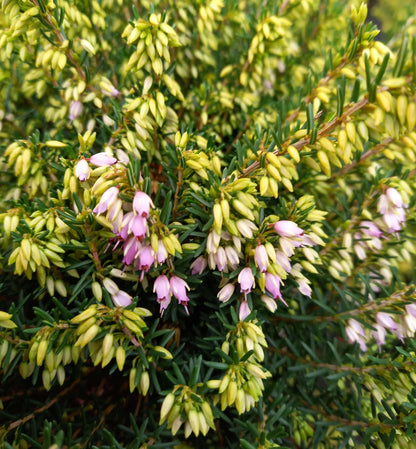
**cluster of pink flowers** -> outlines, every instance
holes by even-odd
[[[142,281],[145,274],[154,266],[165,263],[168,257],[168,252],[162,240],[158,240],[157,251],[154,251],[149,241],[149,223],[150,211],[153,204],[149,195],[141,191],[135,191],[130,211],[124,212],[127,207],[119,197],[120,190],[119,186],[112,186],[106,190],[93,210],[94,214],[98,215],[106,213],[106,218],[113,223],[113,231],[116,236],[116,242],[114,249],[121,244],[123,245],[123,257],[122,261],[125,266],[133,266],[135,271],[140,271],[139,281]],[[179,304],[183,305],[188,314],[187,306],[189,299],[186,292],[190,288],[182,278],[172,275],[169,280],[166,275],[162,274],[155,279],[154,287],[160,307],[161,315],[170,303],[172,295],[177,298]],[[117,159],[109,156],[105,153],[99,153],[87,159],[81,159],[76,166],[76,174],[81,181],[87,180],[90,175],[89,163],[96,166],[109,166],[116,163]],[[110,294],[115,305],[119,307],[128,306],[132,301],[131,296],[118,288],[115,282],[106,277],[102,283]]]
[[[210,269],[216,269],[221,272],[227,272],[235,270],[238,267],[241,255],[241,240],[237,237],[223,231],[220,235],[216,231],[211,231],[208,236],[207,243],[208,262],[207,262]],[[221,241],[227,244],[223,246],[219,246]]]
[[[83,158],[79,160],[75,167],[75,171],[76,175],[81,182],[85,181],[90,178],[91,169],[88,162],[93,165],[97,167],[111,166],[117,163],[119,161],[115,157],[111,156],[104,152],[100,152],[91,156],[91,157],[87,159]]]
[[[189,299],[185,290],[189,290],[189,286],[184,280],[177,276],[171,276],[170,280],[166,275],[162,274],[155,279],[153,292],[156,292],[157,298],[160,305],[160,312],[163,316],[164,311],[170,303],[172,294],[175,296],[178,301],[178,303],[184,306],[187,313],[189,314],[187,306]]]
[[[395,233],[400,231],[405,220],[405,209],[409,206],[405,204],[399,192],[395,188],[389,187],[380,197],[377,205],[377,209],[381,216],[388,233]]]
[[[367,349],[367,344],[371,338],[374,338],[380,350],[385,341],[387,331],[391,332],[397,337],[402,340],[406,337],[412,337],[416,331],[416,304],[409,304],[405,306],[405,315],[395,315],[385,312],[377,312],[375,315],[375,323],[372,323],[373,330],[370,332],[366,332],[361,324],[356,319],[349,319],[347,327],[345,328],[348,339],[351,344],[357,342],[364,353]]]
[[[374,221],[361,221],[359,231],[354,233],[354,250],[358,258],[362,260],[366,259],[366,253],[368,250],[373,251],[377,251],[382,249],[383,230],[386,235],[383,237],[386,238],[388,234],[397,233],[401,230],[405,220],[405,210],[408,206],[404,202],[400,194],[395,188],[389,187],[380,197],[377,204],[377,209],[381,216]]]
[[[155,253],[148,239],[149,231],[149,223],[150,209],[153,204],[151,199],[145,192],[136,191],[132,204],[132,210],[126,213],[122,213],[122,208],[117,205],[121,201],[118,197],[119,191],[118,187],[110,187],[103,195],[93,212],[99,214],[107,211],[107,216],[114,226],[113,231],[118,238],[116,246],[123,242],[123,257],[122,261],[125,266],[133,265],[135,271],[140,271],[140,282],[151,267],[163,263],[167,260],[168,254],[162,240],[158,240],[158,247]],[[156,278],[154,287],[160,306],[160,310],[162,314],[169,304],[172,294],[178,299],[178,303],[183,305],[188,313],[187,304],[189,300],[186,293],[189,288],[185,281],[176,276],[172,276],[169,281],[165,275],[161,275]]]
[[[298,263],[293,268],[290,260],[297,248],[315,244],[296,223],[288,220],[280,220],[272,226],[279,237],[279,248],[275,248],[269,243],[258,243],[254,250],[254,262],[260,274],[249,267],[242,268],[237,278],[242,298],[239,315],[242,321],[251,313],[247,297],[255,286],[257,276],[263,294],[261,299],[270,310],[275,310],[277,306],[276,299],[287,305],[281,293],[282,278],[272,269],[272,264],[277,265],[296,280],[300,292],[310,297],[311,291],[308,280],[301,272],[301,267]],[[104,214],[113,225],[113,231],[116,237],[114,249],[121,244],[123,248],[123,261],[124,266],[133,266],[134,271],[140,271],[140,282],[151,268],[165,263],[169,254],[161,238],[158,242],[157,249],[149,241],[149,223],[150,211],[153,204],[151,199],[145,192],[136,191],[130,208],[119,197],[120,186],[111,186],[103,194],[92,212],[97,215]],[[200,274],[208,267],[225,273],[237,270],[243,257],[241,246],[244,239],[252,239],[258,228],[253,222],[247,219],[239,219],[236,225],[242,237],[238,237],[224,231],[219,234],[215,231],[210,232],[207,241],[207,256],[199,256],[191,265],[192,275]],[[155,279],[154,288],[162,315],[170,303],[172,295],[187,309],[189,299],[186,292],[189,288],[186,282],[177,276],[160,275]],[[98,153],[86,159],[81,159],[77,164],[75,170],[80,181],[86,181],[90,176],[90,164],[99,167],[114,165],[119,160],[104,153]],[[132,298],[124,292],[120,291],[114,282],[112,284],[107,281],[113,301],[117,306],[128,305]],[[229,301],[235,290],[235,282],[224,285],[218,293],[218,297],[221,302]]]
[[[140,280],[142,280],[145,273],[156,263],[163,263],[167,260],[168,253],[161,240],[159,242],[157,253],[155,253],[149,242],[144,240],[148,233],[148,219],[150,215],[150,209],[153,203],[150,197],[144,192],[140,191],[136,191],[132,203],[132,210],[126,213],[123,212],[123,203],[119,196],[119,187],[113,186],[105,191],[93,211],[97,215],[106,212],[106,216],[113,224],[113,231],[117,238],[116,248],[123,241],[123,265],[128,266],[134,264],[135,271],[141,271],[141,275]]]
[[[275,311],[277,306],[276,300],[281,300],[287,307],[287,304],[283,298],[281,292],[282,279],[270,269],[271,263],[277,263],[286,273],[290,273],[297,280],[299,291],[310,297],[311,291],[308,280],[301,274],[301,268],[299,263],[292,267],[290,260],[294,253],[296,248],[308,245],[313,245],[313,243],[300,227],[295,223],[287,220],[282,220],[274,224],[274,229],[279,236],[279,246],[277,250],[270,244],[258,244],[254,251],[254,262],[260,273],[259,283],[263,294],[261,298],[264,303],[271,311]],[[244,320],[251,312],[246,296],[252,291],[256,284],[255,274],[250,267],[245,267],[240,272],[237,279],[243,298],[240,305],[239,312],[239,320]],[[220,237],[213,230],[212,237],[208,238],[207,249],[209,255],[214,254],[211,262],[220,271],[224,271],[229,268],[234,270],[238,265],[241,252],[240,246],[236,250],[235,261],[233,255],[229,260],[226,256],[224,265],[218,263]],[[235,283],[228,283],[219,290],[217,297],[222,302],[228,301],[235,292]],[[245,229],[248,237],[253,237],[253,228],[247,226]],[[241,243],[238,238],[239,243],[234,245],[238,247]],[[224,270],[219,269],[224,266]]]
[[[381,243],[382,232],[373,222],[369,221],[362,221],[360,225],[360,231],[353,234],[355,240],[354,249],[356,254],[359,259],[364,260],[366,257],[366,250],[371,250],[373,251],[382,249],[382,241]]]
[[[144,240],[149,232],[148,225],[148,221],[152,204],[151,198],[145,193],[140,191],[136,191],[132,205],[132,210],[120,216],[118,220],[114,225],[113,231],[123,243],[123,262],[126,266],[134,264],[135,270],[141,270],[141,281],[145,273],[148,272],[154,263],[164,263],[167,258],[167,251],[160,239],[157,252],[155,253],[149,242]]]

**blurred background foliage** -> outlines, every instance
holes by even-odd
[[[381,38],[387,43],[395,36],[397,37],[405,24],[409,21],[414,24],[415,23],[416,7],[415,3],[411,0],[404,0],[399,4],[393,0],[375,0],[368,3],[370,14],[381,31]]]

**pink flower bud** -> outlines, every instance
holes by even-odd
[[[247,219],[241,219],[236,222],[236,225],[238,229],[242,236],[248,238],[252,238],[253,236],[253,231],[257,231],[257,226],[251,221]]]
[[[389,202],[387,196],[384,194],[382,194],[379,199],[377,204],[377,208],[380,214],[384,215],[386,212],[389,206]]]
[[[376,320],[379,325],[383,327],[392,331],[397,329],[397,323],[395,322],[390,314],[383,312],[378,312],[376,315]]]
[[[348,325],[345,329],[347,336],[348,339],[351,344],[355,342],[359,343],[361,351],[365,352],[367,348],[366,346],[365,337],[365,333],[363,328],[359,322],[353,319],[348,320]]]
[[[382,216],[382,219],[387,227],[387,232],[392,233],[400,231],[402,225],[405,221],[405,210],[408,206],[403,201],[399,192],[395,189],[390,187],[386,191],[386,193],[381,195],[378,202],[377,207],[378,210]]]
[[[93,209],[93,213],[99,215],[104,212],[111,207],[118,198],[119,188],[117,187],[111,187],[105,191],[96,207]]]
[[[399,208],[405,207],[401,196],[399,192],[394,188],[391,187],[387,189],[386,194],[387,197],[390,202],[395,206]]]
[[[226,302],[231,298],[233,294],[235,289],[235,285],[232,283],[228,283],[230,284],[226,284],[222,289],[220,289],[217,295],[218,298],[220,302]]]
[[[77,119],[81,115],[83,110],[83,106],[81,102],[79,101],[72,101],[69,108],[69,120],[72,121]]]
[[[160,275],[155,279],[153,291],[156,292],[157,297],[158,301],[161,301],[171,297],[170,284],[169,280],[166,275]]]
[[[179,304],[182,304],[186,306],[189,300],[188,296],[187,295],[186,290],[189,290],[189,286],[187,284],[184,280],[177,276],[172,276],[170,279],[170,287],[173,294],[177,299]]]
[[[122,262],[126,265],[131,265],[138,256],[139,252],[140,252],[141,246],[140,242],[133,236],[132,236],[126,240],[123,247],[123,252],[124,256]]]
[[[280,220],[274,224],[274,228],[275,230],[280,236],[285,237],[301,237],[304,233],[304,232],[301,228],[297,226],[297,224],[291,221],[285,220]]]
[[[131,224],[132,221],[135,216],[133,212],[132,211],[127,213],[123,216],[122,220],[118,234],[123,240],[127,239],[128,236],[130,232]]]
[[[225,270],[227,260],[225,251],[223,247],[219,247],[217,251],[214,256],[216,263],[217,269],[221,272]]]
[[[416,303],[412,303],[405,306],[406,312],[411,315],[415,318],[416,318]]]
[[[230,246],[225,246],[225,251],[227,259],[227,263],[228,263],[232,270],[236,269],[239,263],[239,258],[237,250],[234,247]]]
[[[361,336],[364,337],[365,337],[365,332],[362,326],[358,321],[354,319],[350,319],[349,322],[349,327],[351,327],[356,334]]]
[[[360,227],[362,228],[362,232],[367,235],[379,238],[382,236],[382,232],[373,222],[369,221],[365,221],[361,222]]]
[[[290,273],[292,268],[291,265],[289,257],[283,252],[281,251],[276,251],[276,256],[277,264],[283,268],[286,272]]]
[[[240,291],[245,293],[246,296],[249,292],[250,293],[255,281],[254,275],[253,274],[251,268],[247,267],[240,271],[238,278],[238,281],[240,285]]]
[[[133,201],[133,208],[137,213],[140,216],[144,217],[148,217],[149,215],[150,210],[150,206],[152,202],[151,198],[144,192],[140,191],[136,191]]]
[[[153,250],[150,246],[145,246],[140,252],[138,257],[139,261],[138,265],[138,269],[144,271],[142,272],[147,272],[153,264],[155,259],[155,256]]]
[[[384,327],[378,324],[375,324],[374,326],[375,330],[372,331],[372,334],[376,341],[380,349],[381,349],[381,347],[385,342],[386,331]]]
[[[143,239],[146,235],[148,227],[148,224],[146,218],[142,216],[138,215],[136,215],[131,221],[130,225],[130,229],[134,236],[140,239]]]
[[[158,249],[156,254],[156,258],[158,263],[161,264],[165,262],[168,256],[167,250],[166,249],[164,245],[162,240],[159,240],[158,243]]]
[[[401,227],[401,223],[405,220],[404,219],[402,220],[399,215],[393,212],[388,212],[384,214],[383,219],[388,228],[387,232],[391,233],[400,231]]]
[[[112,299],[114,304],[118,307],[126,307],[132,303],[132,297],[127,293],[121,290],[119,290],[116,294],[112,295]]]
[[[107,218],[112,222],[122,222],[122,218],[123,214],[122,209],[123,201],[122,203],[121,199],[117,199],[111,206],[109,209]],[[121,215],[121,220],[118,219],[119,215]]]
[[[270,312],[274,313],[277,309],[277,305],[276,301],[269,296],[267,295],[262,295],[261,298],[261,300]]]
[[[191,265],[191,271],[192,275],[199,274],[200,274],[204,271],[207,266],[207,262],[205,258],[203,256],[199,256]]]
[[[251,312],[247,301],[246,300],[241,302],[239,310],[239,317],[240,321],[244,321]]]
[[[283,300],[281,295],[280,288],[281,279],[276,275],[267,272],[266,274],[265,287],[267,291],[271,294],[274,299],[278,298],[280,299],[287,305]]]
[[[153,291],[156,292],[157,298],[160,305],[160,313],[162,317],[164,312],[164,311],[168,306],[170,304],[171,298],[170,284],[167,276],[163,275],[159,275],[156,279],[154,283],[154,287]]]
[[[81,159],[76,165],[75,167],[75,171],[76,175],[81,182],[83,182],[89,178],[90,176],[90,171],[91,171],[87,161],[85,159]]]
[[[105,152],[101,152],[91,156],[88,161],[93,165],[100,167],[105,166],[109,166],[115,164],[118,160],[114,157],[110,156],[106,153]]]
[[[310,286],[306,280],[307,279],[300,278],[298,279],[296,279],[298,283],[298,289],[300,293],[306,296],[311,297],[312,291]]]
[[[207,243],[206,248],[207,246],[207,252],[210,253],[214,253],[216,252],[220,242],[221,236],[214,231],[213,231],[208,234]]]
[[[394,329],[392,330],[393,334],[395,334],[402,342],[404,341],[405,331],[402,325],[400,324],[398,324],[396,329]]]
[[[268,267],[269,263],[268,257],[266,249],[264,245],[257,245],[255,251],[255,262],[259,269],[262,273],[266,272]]]

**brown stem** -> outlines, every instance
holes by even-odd
[[[332,131],[344,120],[348,117],[352,115],[356,112],[368,105],[369,102],[367,96],[344,111],[341,117],[336,117],[331,121],[327,123],[320,129],[318,133],[317,138],[318,139],[327,135]],[[283,143],[282,147],[286,147],[290,145],[294,146],[296,149],[300,150],[306,146],[310,143],[311,137],[304,138],[292,144],[291,142],[292,137]],[[239,178],[245,177],[249,175],[254,171],[258,169],[260,165],[259,161],[256,161],[243,171],[243,173],[239,175]],[[274,154],[279,154],[280,150],[278,149],[274,151]]]
[[[408,285],[407,287],[398,292],[395,293],[389,297],[380,300],[376,302],[372,301],[353,310],[349,310],[331,315],[315,316],[312,320],[308,319],[308,322],[312,322],[317,323],[326,321],[327,322],[336,322],[346,316],[347,317],[361,315],[369,312],[373,313],[391,306],[397,303],[403,303],[407,304],[412,302],[414,296],[405,296],[409,290]],[[297,322],[303,320],[293,319],[289,317],[284,317],[285,320],[295,321]],[[272,321],[282,320],[282,317],[272,318]]]
[[[284,13],[285,9],[289,6],[290,2],[290,0],[284,0],[280,6],[278,11],[278,15],[280,16]]]
[[[55,404],[59,399],[61,397],[65,395],[69,392],[82,380],[78,378],[69,386],[61,391],[49,402],[35,410],[30,414],[18,420],[11,423],[8,427],[6,431],[7,432],[11,430],[19,427],[23,425],[34,418],[36,415],[45,411]]]
[[[97,269],[97,271],[101,271],[102,267],[97,248],[96,243],[94,240],[91,240],[90,247],[91,252]],[[85,224],[85,228],[88,234],[91,234],[91,228],[86,222]]]
[[[61,32],[56,26],[49,13],[50,12],[46,12],[43,16],[44,20],[53,28],[53,33],[56,39],[59,46],[61,46],[66,39],[64,37]],[[74,55],[72,50],[68,48],[64,49],[64,50],[67,57],[72,63],[81,79],[85,80],[86,76],[82,68],[75,59]],[[35,5],[39,7],[38,0],[31,0]]]
[[[105,421],[107,414],[108,416],[111,412],[116,406],[116,404],[111,404],[104,410],[103,415],[98,423],[91,432],[88,437],[86,441],[80,445],[80,449],[83,449],[88,443],[91,439],[94,434],[102,427]]]
[[[388,432],[393,428],[398,426],[393,425],[384,423],[378,420],[376,421],[363,421],[351,420],[334,415],[326,413],[320,406],[312,405],[304,401],[304,404],[308,406],[312,410],[317,411],[320,415],[324,416],[327,421],[331,421],[339,424],[343,426],[358,426],[364,429],[372,427],[376,425],[381,427],[381,431]]]
[[[354,374],[362,374],[371,373],[378,370],[382,372],[398,369],[394,365],[390,364],[382,365],[371,365],[363,367],[339,365],[324,363],[313,362],[312,360],[299,357],[293,354],[287,347],[280,349],[269,347],[270,350],[279,354],[283,356],[287,357],[296,362],[304,365],[308,365],[314,368],[326,368],[332,371],[339,372],[350,372]],[[413,368],[415,364],[410,360],[403,362],[402,363],[401,367],[409,368]]]
[[[123,325],[122,330],[129,338],[132,344],[137,347],[141,347],[142,346],[135,337],[129,329],[125,326],[124,327]]]
[[[225,153],[229,153],[234,145],[242,136],[247,129],[250,124],[252,120],[249,116],[246,121],[243,128],[240,130],[234,140],[230,143],[225,151]]]
[[[338,177],[342,176],[348,172],[353,169],[359,164],[369,158],[373,156],[383,149],[391,143],[392,143],[394,139],[392,137],[388,137],[378,144],[373,148],[362,155],[359,161],[355,160],[349,164],[344,166],[343,168],[336,173],[337,178]]]
[[[173,221],[176,217],[178,203],[179,199],[179,192],[182,185],[183,174],[183,170],[184,169],[180,168],[178,170],[178,179],[175,192],[174,201],[172,212]]]

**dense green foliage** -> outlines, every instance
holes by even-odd
[[[3,0],[0,12],[0,372],[1,382],[0,441],[7,448],[244,448],[415,448],[416,314],[414,279],[414,246],[416,131],[416,15],[387,25],[391,43],[379,41],[377,28],[367,19],[367,6],[356,1],[324,0],[237,1],[231,0],[188,1],[64,0]]]

